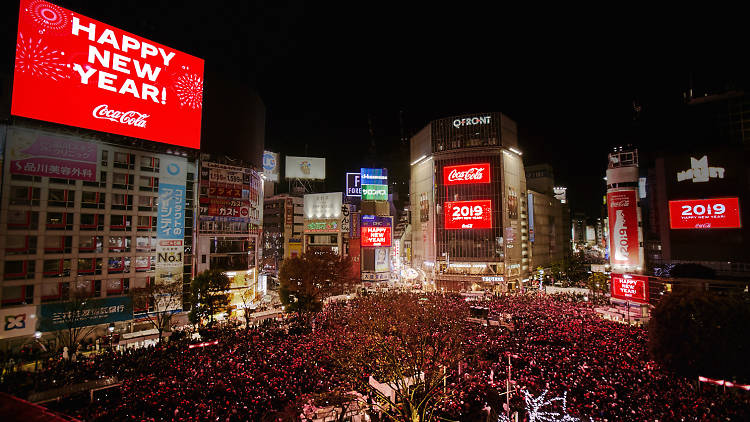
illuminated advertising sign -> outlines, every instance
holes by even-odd
[[[390,216],[361,215],[361,226],[376,227],[392,226],[392,217]]]
[[[95,182],[99,175],[98,165],[99,149],[97,144],[78,138],[66,137],[39,131],[16,128],[9,128],[7,137],[8,149],[8,156],[11,174],[71,179]]]
[[[388,185],[378,185],[362,184],[362,200],[388,201]]]
[[[492,207],[491,200],[476,200],[472,201],[448,201],[444,203],[445,215],[445,229],[479,229],[492,227]]]
[[[14,115],[198,149],[200,145],[200,138],[203,92],[203,60],[129,33],[50,3],[39,0],[22,0],[20,5],[11,111]]]
[[[13,307],[0,309],[0,339],[4,339],[14,337],[35,334],[37,322],[36,315],[36,306],[26,306],[24,307]]]
[[[694,183],[708,182],[711,178],[720,179],[724,179],[725,171],[725,167],[709,167],[707,154],[699,159],[696,159],[690,156],[691,168],[686,170],[680,171],[677,174],[677,181],[680,182],[686,180],[690,180]]]
[[[730,197],[728,198],[721,198],[690,200],[681,200],[669,201],[670,225],[671,229],[705,229],[728,228],[741,228],[739,205],[739,201],[737,197]]]
[[[619,274],[611,273],[611,296],[614,298],[648,304],[649,302],[648,277],[644,276],[625,274]]]
[[[528,225],[529,241],[533,243],[535,240],[534,216],[534,198],[532,193],[527,193],[528,221]]]
[[[326,170],[326,165],[325,158],[306,157],[286,156],[285,169],[285,177],[288,179],[298,179],[321,180],[325,180]]]
[[[133,308],[131,298],[127,296],[122,297],[113,297],[88,299],[92,302],[87,305],[80,318],[70,318],[70,304],[66,302],[47,304],[42,304],[39,308],[40,331],[45,332],[55,331],[121,321],[125,321],[133,319]]]
[[[361,182],[361,177],[360,173],[346,173],[347,178],[346,185],[346,197],[360,197],[362,193]]]
[[[342,201],[342,192],[335,192],[333,193],[309,194],[304,195],[304,201],[303,205],[304,209],[304,216],[309,219],[340,219],[341,215]]]
[[[610,251],[612,264],[626,266],[640,266],[639,256],[638,223],[636,189],[619,191],[608,192],[607,197],[610,237]]]
[[[278,172],[279,168],[279,155],[276,153],[268,151],[264,151],[263,156],[263,173],[268,181],[277,182],[279,181],[279,176]]]
[[[387,185],[388,178],[387,169],[381,168],[361,168],[360,174],[361,176],[361,185]]]
[[[187,161],[184,157],[168,156],[161,156],[160,182],[158,192],[156,261],[155,268],[156,272],[155,281],[158,284],[182,283],[184,253],[185,221],[186,185]]]
[[[390,263],[388,257],[388,248],[375,248],[375,266],[374,268],[376,273],[385,272],[390,271]]]
[[[387,247],[391,246],[391,226],[383,227],[363,226],[361,229],[361,247]]]
[[[453,122],[453,126],[456,128],[460,128],[466,126],[490,124],[491,116],[487,116],[475,117],[455,119]]]
[[[444,185],[471,184],[490,183],[490,163],[481,163],[479,164],[475,164],[451,166],[445,166],[443,169],[443,179]]]
[[[332,220],[312,220],[305,223],[304,230],[306,232],[335,232],[339,231],[340,227],[340,222]]]

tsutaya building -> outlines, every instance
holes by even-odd
[[[442,118],[431,122],[411,139],[411,171],[410,194],[412,210],[412,242],[414,267],[423,270],[428,281],[433,282],[438,290],[466,290],[489,289],[495,291],[520,289],[529,278],[529,253],[525,174],[521,152],[518,147],[516,123],[500,112]]]

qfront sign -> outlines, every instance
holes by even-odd
[[[203,93],[203,60],[132,34],[47,2],[39,0],[21,0],[16,50],[11,111],[13,115],[199,149]]]
[[[443,181],[445,185],[469,184],[490,183],[490,167],[489,163],[478,163],[480,164],[475,164],[451,166],[445,166],[443,169]]]
[[[492,209],[491,200],[476,200],[472,201],[451,201],[445,202],[445,229],[471,229],[492,228],[492,217],[491,219]]]
[[[628,274],[619,274],[611,273],[611,293],[612,297],[624,300],[648,304],[649,302],[648,277]]]
[[[466,126],[490,124],[491,116],[487,115],[489,116],[473,117],[456,119],[452,122],[454,127],[459,128]]]
[[[707,182],[711,179],[724,179],[725,172],[725,168],[721,167],[708,167],[708,157],[705,155],[699,159],[691,158],[691,168],[677,173],[677,181],[679,182],[687,180],[692,180],[693,183]]]
[[[741,228],[739,205],[739,199],[736,197],[722,198],[691,200],[683,200],[669,201],[670,225],[670,229],[705,229],[728,228]]]

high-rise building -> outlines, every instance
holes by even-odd
[[[501,291],[518,288],[528,277],[530,269],[527,212],[526,180],[521,153],[518,147],[516,123],[502,113],[484,113],[443,118],[433,121],[411,138],[411,174],[410,199],[412,210],[412,263],[415,268],[423,270],[437,289],[456,290],[486,289]]]
[[[264,269],[272,272],[277,273],[284,259],[297,256],[302,253],[302,237],[304,225],[303,218],[303,197],[286,194],[280,194],[265,198],[264,205],[263,235],[264,241],[263,253],[264,261]]]
[[[638,149],[618,147],[609,156],[608,167],[606,172],[607,192],[607,207],[608,213],[610,266],[613,272],[632,273],[641,274],[644,269],[644,255],[642,221],[638,188],[639,188]]]
[[[561,203],[556,194],[561,189],[555,188],[553,168],[548,164],[526,166],[527,195],[529,238],[531,246],[530,260],[532,269],[543,268],[549,268],[552,263],[561,261],[564,257],[570,254],[569,227],[569,218],[563,218],[567,212],[567,204]]]

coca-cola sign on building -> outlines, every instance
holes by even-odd
[[[445,166],[443,170],[444,185],[470,184],[485,183],[490,183],[490,163],[478,163],[480,164],[475,164],[451,166]]]

